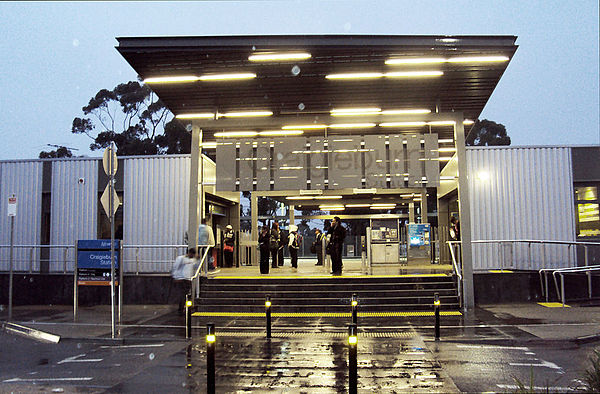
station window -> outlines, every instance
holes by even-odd
[[[600,236],[600,207],[597,190],[598,190],[598,186],[593,186],[588,185],[584,186],[575,186],[575,199],[577,219],[577,237],[596,237]]]

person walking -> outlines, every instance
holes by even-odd
[[[316,266],[322,266],[323,264],[323,239],[324,235],[321,231],[320,229],[316,228],[315,231],[315,240],[313,243],[313,247],[311,247],[311,251],[312,251],[317,254],[317,261]]]
[[[300,236],[297,231],[298,231],[298,227],[295,225],[290,225],[289,228],[290,231],[289,236],[288,247],[290,254],[291,259],[291,263],[293,270],[297,270],[298,252],[301,244],[301,240]]]
[[[186,295],[191,293],[191,282],[196,270],[197,257],[196,248],[188,248],[186,254],[177,257],[171,271],[172,281],[171,287],[175,287],[178,299],[179,299],[178,307],[178,311],[181,315],[184,311],[185,299]],[[169,291],[168,299],[170,295],[170,288]]]
[[[269,257],[270,245],[269,247],[270,239],[270,234],[268,226],[263,226],[259,235],[259,239],[258,240],[259,244],[260,258],[260,274],[269,274]]]
[[[270,239],[269,246],[271,254],[272,260],[271,268],[278,268],[278,252],[280,244],[280,233],[279,226],[277,222],[273,222],[272,227],[270,233]]]
[[[328,232],[331,236],[328,246],[328,251],[331,256],[332,266],[332,271],[331,273],[335,276],[341,276],[343,263],[342,262],[342,257],[343,245],[344,239],[346,235],[346,229],[342,226],[340,218],[336,216],[333,220],[330,228]]]
[[[227,225],[223,237],[223,251],[224,257],[225,267],[229,268],[233,267],[233,259],[235,244],[235,233],[231,225]]]

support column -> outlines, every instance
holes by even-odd
[[[409,222],[410,223],[416,223],[415,220],[415,206],[414,201],[412,201],[408,203]]]
[[[468,186],[468,177],[466,157],[465,134],[463,122],[464,118],[462,111],[455,113],[454,137],[456,146],[456,150],[458,169],[458,198],[460,221],[460,230],[462,244],[461,249],[462,253],[463,287],[464,306],[467,311],[473,310],[474,306],[473,264],[472,258],[470,200]]]
[[[289,225],[294,225],[295,223],[295,206],[293,205],[289,205],[288,211],[289,217]]]
[[[421,192],[421,223],[428,223],[428,218],[427,197],[427,191],[424,187]]]
[[[197,247],[198,237],[198,231],[200,220],[200,215],[204,200],[201,186],[202,184],[202,157],[201,152],[202,130],[192,122],[191,151],[191,157],[189,190],[188,223],[188,247]]]
[[[451,259],[446,241],[448,240],[449,212],[449,206],[447,198],[437,199],[438,213],[438,236],[440,256],[440,263],[444,264],[449,263]]]
[[[258,224],[258,197],[257,192],[253,191],[250,198],[251,202],[251,237],[253,245],[258,245],[258,237],[259,233]],[[257,248],[253,247],[251,254],[251,265],[258,265],[258,259],[257,252],[258,254]]]

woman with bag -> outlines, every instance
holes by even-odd
[[[235,242],[235,234],[231,225],[227,225],[223,237],[223,250],[225,266],[227,268],[233,267],[233,258]]]
[[[259,239],[258,240],[259,244],[260,258],[260,274],[269,274],[269,262],[270,238],[270,234],[268,226],[263,226],[259,235]]]

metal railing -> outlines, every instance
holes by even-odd
[[[463,304],[463,295],[462,291],[463,285],[462,264],[461,253],[461,241],[446,241],[449,247],[452,262],[453,272],[457,277],[457,290],[459,298],[459,308],[462,308]]]
[[[42,263],[46,263],[48,272],[61,272],[63,273],[72,272],[74,266],[75,256],[75,245],[13,245],[15,252],[13,256],[13,267],[14,272],[25,272],[32,273],[40,270]],[[0,267],[4,266],[4,262],[6,267],[3,271],[8,271],[9,261],[8,257],[9,253],[10,245],[0,245]],[[42,251],[47,251],[47,257],[42,255]]]
[[[592,266],[568,268],[556,269],[552,271],[556,292],[560,295],[560,299],[563,307],[565,306],[566,299],[565,292],[565,283],[564,285],[565,274],[571,273],[574,274],[581,273],[585,273],[587,277],[588,294],[588,298],[592,300],[592,272],[596,271],[600,271],[600,265],[596,265]],[[556,277],[557,273],[560,277],[561,286],[559,293],[558,283]],[[547,280],[546,283],[546,300],[548,303],[548,295]]]

